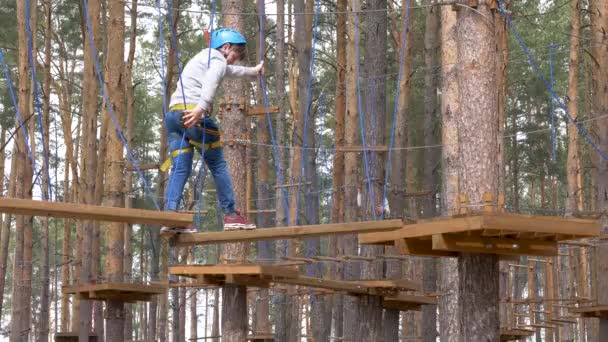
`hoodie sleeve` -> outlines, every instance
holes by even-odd
[[[201,80],[201,92],[199,100],[197,104],[205,110],[209,109],[213,101],[217,89],[226,73],[227,67],[225,60],[212,54],[210,62],[206,72]],[[206,68],[207,59],[203,58],[204,65]]]
[[[247,67],[235,65],[227,65],[226,68],[226,76],[233,77],[253,77],[257,76],[257,74],[252,67]]]

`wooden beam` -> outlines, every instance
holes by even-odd
[[[383,297],[382,302],[382,307],[389,309],[394,309],[402,311],[413,310],[420,310],[421,305],[429,305],[438,304],[436,299],[424,296],[420,296],[400,294],[400,295],[392,297]]]
[[[23,215],[76,219],[81,219],[99,221],[119,222],[135,224],[157,224],[169,226],[180,226],[192,224],[193,220],[192,215],[166,211],[160,211],[100,206],[46,201],[5,198],[0,198],[0,212]]]
[[[257,106],[249,108],[248,107],[247,114],[249,116],[267,115],[266,114],[267,112],[265,106]],[[269,106],[268,108],[268,112],[271,114],[280,112],[280,110],[279,106]]]
[[[514,255],[529,255],[552,256],[557,255],[557,243],[553,241],[514,239],[501,238],[481,237],[447,234],[437,234],[432,236],[432,246],[433,250],[460,252]]]
[[[176,245],[181,246],[198,245],[237,242],[244,242],[264,240],[283,239],[298,238],[355,233],[378,231],[388,231],[398,229],[402,227],[402,220],[387,220],[385,221],[355,222],[351,223],[343,223],[319,225],[299,226],[231,231],[198,233],[190,234],[179,234],[176,239]]]
[[[227,264],[220,265],[189,265],[169,266],[169,274],[188,276],[196,275],[213,276],[240,275],[253,275],[272,276],[292,278],[298,277],[298,272],[290,268],[268,265]]]
[[[457,257],[459,253],[450,251],[433,250],[432,245],[432,240],[412,239],[400,239],[395,241],[395,246],[398,252],[402,254],[411,255],[423,256],[442,257]]]
[[[483,216],[483,227],[487,229],[498,229],[502,230],[553,234],[574,235],[579,237],[599,235],[600,231],[599,220],[593,220],[568,217],[527,215],[513,214],[487,214]]]
[[[153,163],[149,164],[138,164],[139,169],[143,171],[146,170],[158,170],[160,166],[158,163]],[[128,164],[126,167],[126,171],[134,172],[137,171],[137,170],[133,164]]]

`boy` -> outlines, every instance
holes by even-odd
[[[254,225],[236,211],[231,178],[223,153],[218,125],[209,116],[212,112],[213,97],[224,76],[241,77],[253,77],[263,73],[263,62],[254,67],[245,67],[232,65],[245,58],[246,40],[242,34],[233,29],[223,28],[213,32],[209,49],[204,49],[189,61],[184,68],[176,90],[171,97],[169,108],[165,118],[170,158],[161,168],[166,170],[172,162],[171,173],[165,196],[164,210],[177,211],[185,184],[191,172],[194,148],[200,153],[204,147],[204,160],[213,175],[220,206],[224,213],[224,229],[254,229]],[[163,227],[161,231],[184,232],[197,232],[194,224],[186,227]]]

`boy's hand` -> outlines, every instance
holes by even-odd
[[[264,75],[264,63],[263,61],[261,62],[253,68],[256,74],[263,75]]]
[[[202,107],[198,106],[191,110],[185,110],[182,114],[182,119],[185,128],[190,128],[196,124],[202,117],[204,110]]]

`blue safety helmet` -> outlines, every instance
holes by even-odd
[[[234,44],[246,44],[246,40],[244,36],[236,30],[229,28],[222,28],[212,32],[210,47],[214,49],[217,49],[227,43]]]

